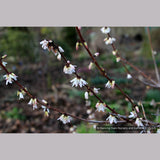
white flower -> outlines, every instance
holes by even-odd
[[[37,109],[38,108],[37,105],[37,100],[38,99],[34,98],[35,99],[31,98],[28,104],[31,105],[33,105],[33,110]]]
[[[113,44],[114,41],[115,43],[116,39],[114,38],[108,37],[110,38],[105,38],[104,40],[106,45]]]
[[[122,59],[119,57],[118,57],[116,58],[116,62],[118,62]]]
[[[61,55],[62,54],[58,53],[57,58],[60,62],[61,60]]]
[[[17,96],[19,96],[19,100],[22,99],[24,99],[25,91],[23,89],[19,89],[21,90],[17,91]]]
[[[88,67],[89,70],[91,70],[94,63],[92,62],[91,61]]]
[[[93,88],[94,93],[98,93],[100,89],[101,88]]]
[[[130,118],[136,118],[137,116],[136,112],[134,111],[130,112],[130,115],[127,117]]]
[[[88,93],[89,92],[85,92],[84,96],[86,100],[89,98]]]
[[[142,119],[143,118],[136,118],[135,124],[139,127],[142,127],[143,126]]]
[[[5,61],[2,62],[3,66],[6,66],[7,64],[7,62],[3,62]]]
[[[91,114],[90,114],[88,118],[90,119],[94,119],[95,118],[95,114],[93,113]]]
[[[45,116],[47,116],[48,118],[50,111],[48,107],[47,109],[47,107],[43,105],[41,106],[45,114]],[[47,104],[47,101],[43,100],[41,101],[46,104]]]
[[[110,33],[111,29],[108,27],[102,27],[101,30],[102,33],[106,34]]]
[[[14,73],[10,73],[3,76],[4,77],[6,81],[6,85],[8,85],[8,83],[12,83],[14,79],[16,81],[17,81],[17,77]]]
[[[92,112],[92,109],[87,109],[86,113],[89,114],[93,113]]]
[[[63,124],[70,123],[70,121],[73,119],[69,116],[65,116],[63,113],[57,120],[59,120],[63,122]]]
[[[115,81],[110,82],[109,80],[105,85],[106,88],[112,88],[113,89],[115,85]]]
[[[107,104],[98,102],[96,105],[97,111],[100,112],[100,111],[105,112],[106,106],[106,105]]]
[[[127,74],[127,79],[131,79],[132,78],[131,74]]]
[[[41,44],[43,49],[45,50],[48,49],[48,43],[50,43],[46,40],[44,40],[39,43]]]
[[[73,83],[72,84],[72,87],[75,87],[73,86],[78,87],[78,85],[81,87],[86,86],[84,85],[88,84],[86,81],[81,78],[76,78],[78,77],[75,78],[69,82]]]
[[[60,46],[58,47],[59,51],[63,53],[64,51],[62,47]]]
[[[96,57],[99,56],[100,52],[99,54],[98,52],[94,54]]]
[[[114,56],[117,54],[117,50],[113,50],[112,53]]]
[[[76,66],[69,63],[68,63],[64,66],[63,71],[65,74],[70,74],[75,73],[75,68]]]
[[[105,120],[109,120],[109,122],[110,124],[115,123],[116,125],[117,121],[117,120],[115,116],[111,115]]]

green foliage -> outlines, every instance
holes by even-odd
[[[3,52],[10,56],[13,56],[17,58],[17,59],[21,58],[22,59],[29,59],[29,60],[33,61],[35,57],[34,52],[34,43],[33,36],[31,32],[28,28],[14,28],[10,27],[5,29],[5,34],[1,37],[0,44],[0,48],[1,52]]]
[[[131,90],[126,88],[123,88],[123,91],[127,94],[131,94]],[[122,94],[119,89],[115,89],[115,91],[117,95],[121,95]]]
[[[3,118],[9,118],[14,119],[25,120],[26,118],[22,113],[23,110],[16,107],[13,108],[13,109],[7,112],[5,112],[5,115],[4,113]]]
[[[104,85],[107,81],[105,77],[97,76],[96,77],[91,79],[91,83],[94,85],[101,85],[99,84],[103,85],[102,84]]]
[[[75,50],[75,46],[77,41],[77,36],[76,31],[74,27],[64,27],[61,33],[61,35],[63,39],[64,42],[69,46],[71,46],[69,47],[73,49],[71,50]]]
[[[92,127],[94,126],[87,126],[86,124],[82,123],[77,127],[76,132],[79,133],[98,133],[98,131],[97,131]]]
[[[160,101],[160,91],[159,90],[155,90],[151,89],[152,90],[148,90],[146,94],[145,100],[147,101],[151,101],[153,99],[158,102]]]
[[[76,90],[78,89],[74,89],[72,90],[68,90],[69,96],[71,98],[79,97],[84,98],[84,91]]]

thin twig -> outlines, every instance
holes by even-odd
[[[149,27],[147,27],[148,37],[151,50],[152,57],[155,69],[155,73],[158,81],[160,84],[160,76],[157,65],[155,58],[154,52],[152,44],[150,32]]]

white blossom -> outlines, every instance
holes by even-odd
[[[137,116],[136,112],[134,111],[130,112],[130,115],[127,117],[130,118],[136,118]]]
[[[72,87],[75,87],[73,86],[78,87],[78,85],[81,87],[86,86],[84,85],[88,84],[86,81],[81,78],[77,78],[77,77],[73,79],[70,81],[72,83]]]
[[[28,104],[31,105],[33,105],[33,110],[37,109],[38,108],[37,104],[37,100],[38,99],[34,98],[35,99],[31,98]]]
[[[101,30],[102,33],[106,34],[110,33],[111,29],[108,27],[102,27]]]
[[[120,62],[121,58],[119,57],[117,57],[116,60],[116,62]]]
[[[63,72],[66,74],[70,74],[75,73],[75,68],[76,66],[69,63],[70,64],[65,65],[63,69]]]
[[[91,61],[88,67],[89,70],[91,70],[94,63],[92,62]]]
[[[59,51],[63,53],[64,51],[62,47],[60,46],[58,47]]]
[[[136,118],[135,124],[139,127],[142,127],[143,126],[142,119],[143,118]]]
[[[92,109],[87,109],[86,113],[89,114],[93,113],[92,112]]]
[[[110,82],[109,80],[105,85],[106,88],[112,88],[113,89],[115,85],[115,81]]]
[[[57,58],[60,62],[61,60],[61,55],[62,54],[58,53]]]
[[[56,120],[59,120],[63,122],[63,124],[70,123],[72,119],[70,116],[66,116],[63,114]]]
[[[117,50],[113,50],[112,53],[114,56],[117,54]]]
[[[94,93],[98,93],[100,89],[101,88],[93,88]]]
[[[106,45],[113,44],[114,41],[115,43],[116,39],[114,38],[108,37],[110,38],[105,38],[104,40]]]
[[[115,123],[116,125],[117,121],[117,120],[115,116],[111,115],[105,120],[109,120],[109,122],[110,124]]]
[[[17,96],[19,96],[19,100],[22,99],[24,99],[25,91],[23,89],[19,89],[21,90],[17,91]]]
[[[105,112],[106,106],[106,104],[104,103],[97,102],[96,107],[98,112],[103,111],[101,112]]]
[[[6,66],[7,64],[7,62],[3,62],[5,61],[2,62],[3,66]]]
[[[90,114],[88,118],[90,119],[94,119],[95,118],[95,114],[93,113],[91,114]]]
[[[96,52],[94,55],[97,57],[98,57],[100,53]]]
[[[86,100],[90,97],[87,95],[89,95],[88,92],[85,92],[84,96]]]
[[[18,75],[17,77],[14,73],[10,73],[3,76],[4,77],[6,81],[6,85],[8,85],[8,83],[12,83],[15,79],[16,82],[17,80]]]
[[[132,75],[131,74],[127,74],[127,79],[131,79],[132,77]]]
[[[48,49],[48,43],[50,43],[46,40],[44,40],[39,43],[41,44],[43,49],[45,50]]]
[[[43,110],[45,114],[45,116],[47,116],[48,117],[50,112],[49,108],[45,107],[47,106],[42,105],[41,107]],[[47,104],[47,101],[43,100],[41,101],[46,104]]]

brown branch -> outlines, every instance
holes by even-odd
[[[113,51],[116,51],[117,52],[115,56],[118,57],[120,57],[120,61],[121,63],[125,68],[126,72],[130,74],[131,73],[127,70],[129,69],[126,69],[125,65],[126,67],[126,64],[130,66],[145,78],[151,82],[153,84],[157,86],[158,86],[157,83],[158,82],[156,82],[152,79],[150,78],[152,77],[147,76],[144,72],[134,65],[125,59],[120,55],[118,50],[116,48],[114,44],[114,43],[111,44]],[[108,32],[108,35],[107,33],[109,39],[111,36]]]
[[[81,41],[81,42],[91,58],[93,62],[104,77],[108,80],[112,82],[114,80],[110,78],[102,67],[100,67],[100,66],[92,54],[88,48],[85,44],[85,42],[84,38],[83,38],[81,33],[78,27],[76,27],[76,30]],[[119,87],[120,86],[115,83],[115,87],[118,88],[124,97],[127,98],[132,105],[133,108],[135,108],[136,104],[134,104],[132,99]]]

